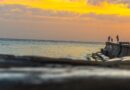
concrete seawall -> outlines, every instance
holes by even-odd
[[[106,42],[106,46],[101,52],[107,56],[111,58],[122,57],[126,56],[130,56],[130,46],[129,42],[124,42],[116,43]]]

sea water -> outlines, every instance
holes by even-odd
[[[104,44],[96,43],[91,43],[75,42],[71,42],[55,41],[50,41],[34,40],[16,40],[10,39],[12,40],[8,39],[0,39],[0,54],[10,54],[22,56],[31,56],[29,55],[34,56],[41,56],[46,57],[59,58],[63,58],[80,59],[86,59],[86,57],[87,55],[95,52],[100,51],[100,49],[104,47]]]

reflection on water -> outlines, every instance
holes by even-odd
[[[29,55],[44,56],[49,57],[64,58],[81,59],[85,59],[86,55],[94,52],[99,51],[100,47],[101,48],[105,46],[101,44],[95,44],[81,43],[77,43],[61,42],[57,42],[41,41],[33,41],[25,40],[27,41],[22,40],[18,41],[19,40],[0,40],[0,53],[3,54],[7,54],[24,55]]]

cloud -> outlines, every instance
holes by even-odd
[[[121,3],[126,4],[130,4],[130,0],[87,0],[88,2],[89,3],[95,5],[97,5],[103,2],[109,2],[107,3],[117,4]]]
[[[20,20],[24,21],[22,20],[27,21],[34,21],[32,20],[36,21],[40,21],[44,20],[45,22],[46,18],[48,21],[48,19],[52,19],[53,21],[53,19],[58,20],[56,19],[61,20],[71,20],[78,17],[79,15],[73,13],[62,11],[57,12],[49,10],[45,10],[34,8],[30,8],[20,5],[2,5],[4,6],[0,6],[0,19],[7,20],[18,20],[22,21]]]
[[[93,13],[99,15],[111,15],[126,16],[130,16],[130,7],[129,9],[130,1],[128,0],[5,0],[0,2],[0,5],[22,5],[29,8],[35,8],[45,10],[50,10],[54,12],[56,11],[57,12],[68,12],[80,14],[80,15],[85,14],[89,14]]]
[[[0,8],[0,18],[3,18],[2,20],[0,19],[0,35],[1,37],[24,38],[44,39],[51,39],[60,40],[58,39],[65,40],[85,40],[83,41],[90,40],[103,40],[101,39],[106,38],[107,35],[113,35],[117,34],[117,32],[125,38],[124,41],[125,39],[129,40],[130,26],[130,17],[122,17],[114,15],[106,14],[107,15],[101,14],[98,15],[94,13],[82,14],[80,14],[72,12],[64,11],[60,11],[37,8],[33,8],[21,5],[16,5],[12,4],[14,5],[1,5]]]
[[[83,20],[83,21],[96,19],[96,20],[100,21],[104,21],[104,20],[108,21],[112,21],[114,20],[118,22],[128,22],[130,19],[130,17],[122,17],[122,19],[119,18],[121,18],[120,16],[112,15],[104,15],[100,14],[98,15],[94,13],[84,14],[80,14],[64,11],[58,11],[46,10],[35,8],[31,8],[20,5],[3,5],[1,6],[0,7],[0,18],[6,20],[13,20],[28,21],[42,22],[45,21],[47,22],[50,21],[52,22],[53,20],[55,23],[55,20],[66,20],[64,21],[73,20]]]

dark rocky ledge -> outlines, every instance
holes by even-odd
[[[92,65],[96,66],[100,64],[100,62],[91,61],[85,60],[76,60],[64,58],[52,58],[46,57],[30,56],[20,56],[10,55],[0,54],[0,65],[1,69],[3,66],[4,68],[9,67],[42,67],[47,64],[55,64],[68,65],[77,66]]]

